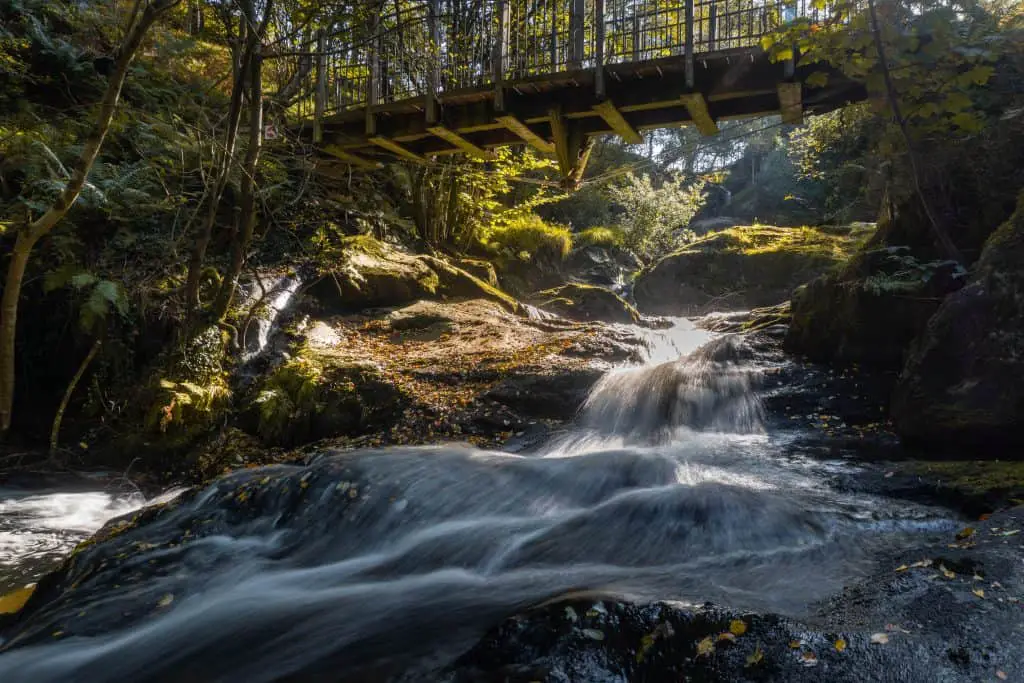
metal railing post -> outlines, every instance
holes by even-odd
[[[504,93],[504,85],[509,54],[509,6],[507,0],[497,0],[497,19],[498,23],[492,58],[493,70],[493,83],[495,90],[495,110],[500,112],[505,110]]]
[[[695,79],[694,72],[694,0],[686,0],[685,5],[685,76],[687,88],[693,90]]]
[[[595,90],[598,99],[603,99],[606,94],[605,72],[604,68],[605,58],[605,31],[606,31],[604,14],[605,8],[605,0],[594,0],[595,42],[595,70],[594,74]]]
[[[427,101],[425,109],[427,123],[438,123],[440,116],[439,98],[441,75],[440,67],[441,57],[441,46],[439,20],[440,10],[440,0],[430,0],[428,4],[427,23],[431,43],[429,49],[428,86]]]
[[[316,76],[316,87],[314,101],[314,119],[313,138],[315,145],[323,142],[323,119],[326,107],[327,91],[326,44],[324,33],[322,29],[317,32],[316,48],[317,52],[315,64]]]

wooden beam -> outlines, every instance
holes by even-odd
[[[555,153],[555,145],[545,140],[535,133],[527,126],[514,116],[510,115],[500,116],[495,119],[509,130],[514,133],[525,142],[538,151],[546,155]]]
[[[689,113],[691,119],[697,128],[699,132],[706,136],[711,136],[716,135],[719,131],[717,125],[710,116],[704,96],[699,93],[692,93],[681,96],[682,101]]]
[[[426,160],[421,156],[385,137],[379,136],[373,136],[368,138],[369,142],[391,152],[396,155],[411,161],[418,163],[425,163]]]
[[[630,144],[641,144],[643,140],[642,136],[636,131],[622,115],[611,100],[606,100],[592,107],[613,130],[618,135],[626,142]]]
[[[782,119],[783,123],[800,125],[803,121],[802,94],[801,82],[793,83],[780,83],[777,88]]]
[[[477,146],[465,138],[443,126],[430,126],[427,130],[434,135],[446,141],[451,144],[459,150],[478,159],[489,160],[494,158],[493,154]]]
[[[323,152],[332,156],[354,167],[368,170],[381,169],[384,165],[379,162],[368,160],[347,151],[336,145],[327,145],[321,148]]]

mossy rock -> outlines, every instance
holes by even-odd
[[[543,309],[570,319],[584,322],[591,321],[598,321],[627,324],[636,324],[640,322],[640,315],[632,305],[610,290],[602,287],[574,283],[539,292],[536,299],[536,305]]]
[[[486,283],[492,287],[499,288],[499,281],[495,267],[491,262],[482,259],[466,258],[460,258],[455,261],[454,265]]]
[[[299,355],[284,362],[265,378],[248,408],[246,422],[265,443],[277,446],[292,447],[335,436],[363,434],[389,428],[411,400],[386,377],[378,365],[367,361],[340,360],[329,355],[303,350]]]
[[[892,414],[897,432],[907,441],[936,447],[985,448],[995,445],[1024,445],[1024,268],[1024,196],[1022,192],[1016,213],[991,235],[967,285],[944,300],[911,350],[893,399]]]
[[[663,258],[637,275],[632,293],[641,312],[660,315],[676,315],[716,310],[738,310],[775,305],[788,298],[795,287],[838,266],[868,237],[868,229],[852,228],[842,231],[827,231],[815,228],[785,228],[756,225],[737,227],[712,233]]]
[[[483,298],[497,301],[513,312],[518,310],[518,303],[495,286],[438,257],[410,254],[397,247],[364,235],[347,238],[343,243],[336,265],[322,275],[321,279],[309,288],[309,293],[328,311],[344,313],[355,312],[369,308],[401,306],[422,299],[463,298]]]
[[[792,319],[785,343],[787,350],[804,355],[813,360],[844,365],[857,364],[888,370],[897,370],[902,366],[907,347],[919,335],[946,295],[962,286],[964,271],[953,262],[917,260],[905,246],[860,251],[843,269],[820,277],[797,289],[792,296]]]

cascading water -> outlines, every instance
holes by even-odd
[[[638,599],[717,602],[741,609],[771,610],[794,616],[870,568],[878,551],[914,531],[948,524],[937,510],[835,491],[827,485],[829,465],[802,458],[760,425],[756,370],[739,339],[719,337],[686,358],[613,373],[596,386],[580,417],[578,430],[534,455],[514,455],[453,446],[362,451],[319,456],[307,464],[238,472],[153,514],[153,519],[94,547],[52,588],[65,596],[42,607],[2,647],[0,681],[116,681],[439,680],[440,670],[499,620],[534,604],[574,591],[613,593]],[[691,327],[669,331],[684,352],[707,337]],[[54,643],[53,633],[72,636]]]

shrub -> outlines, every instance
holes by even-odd
[[[624,235],[620,229],[613,227],[592,227],[575,234],[573,237],[574,246],[578,248],[593,246],[606,248],[621,247],[624,241]]]
[[[502,225],[493,227],[487,237],[487,243],[493,249],[499,252],[503,251],[527,260],[560,261],[566,258],[573,246],[573,235],[567,227],[547,223],[536,214],[526,213],[510,219]]]

